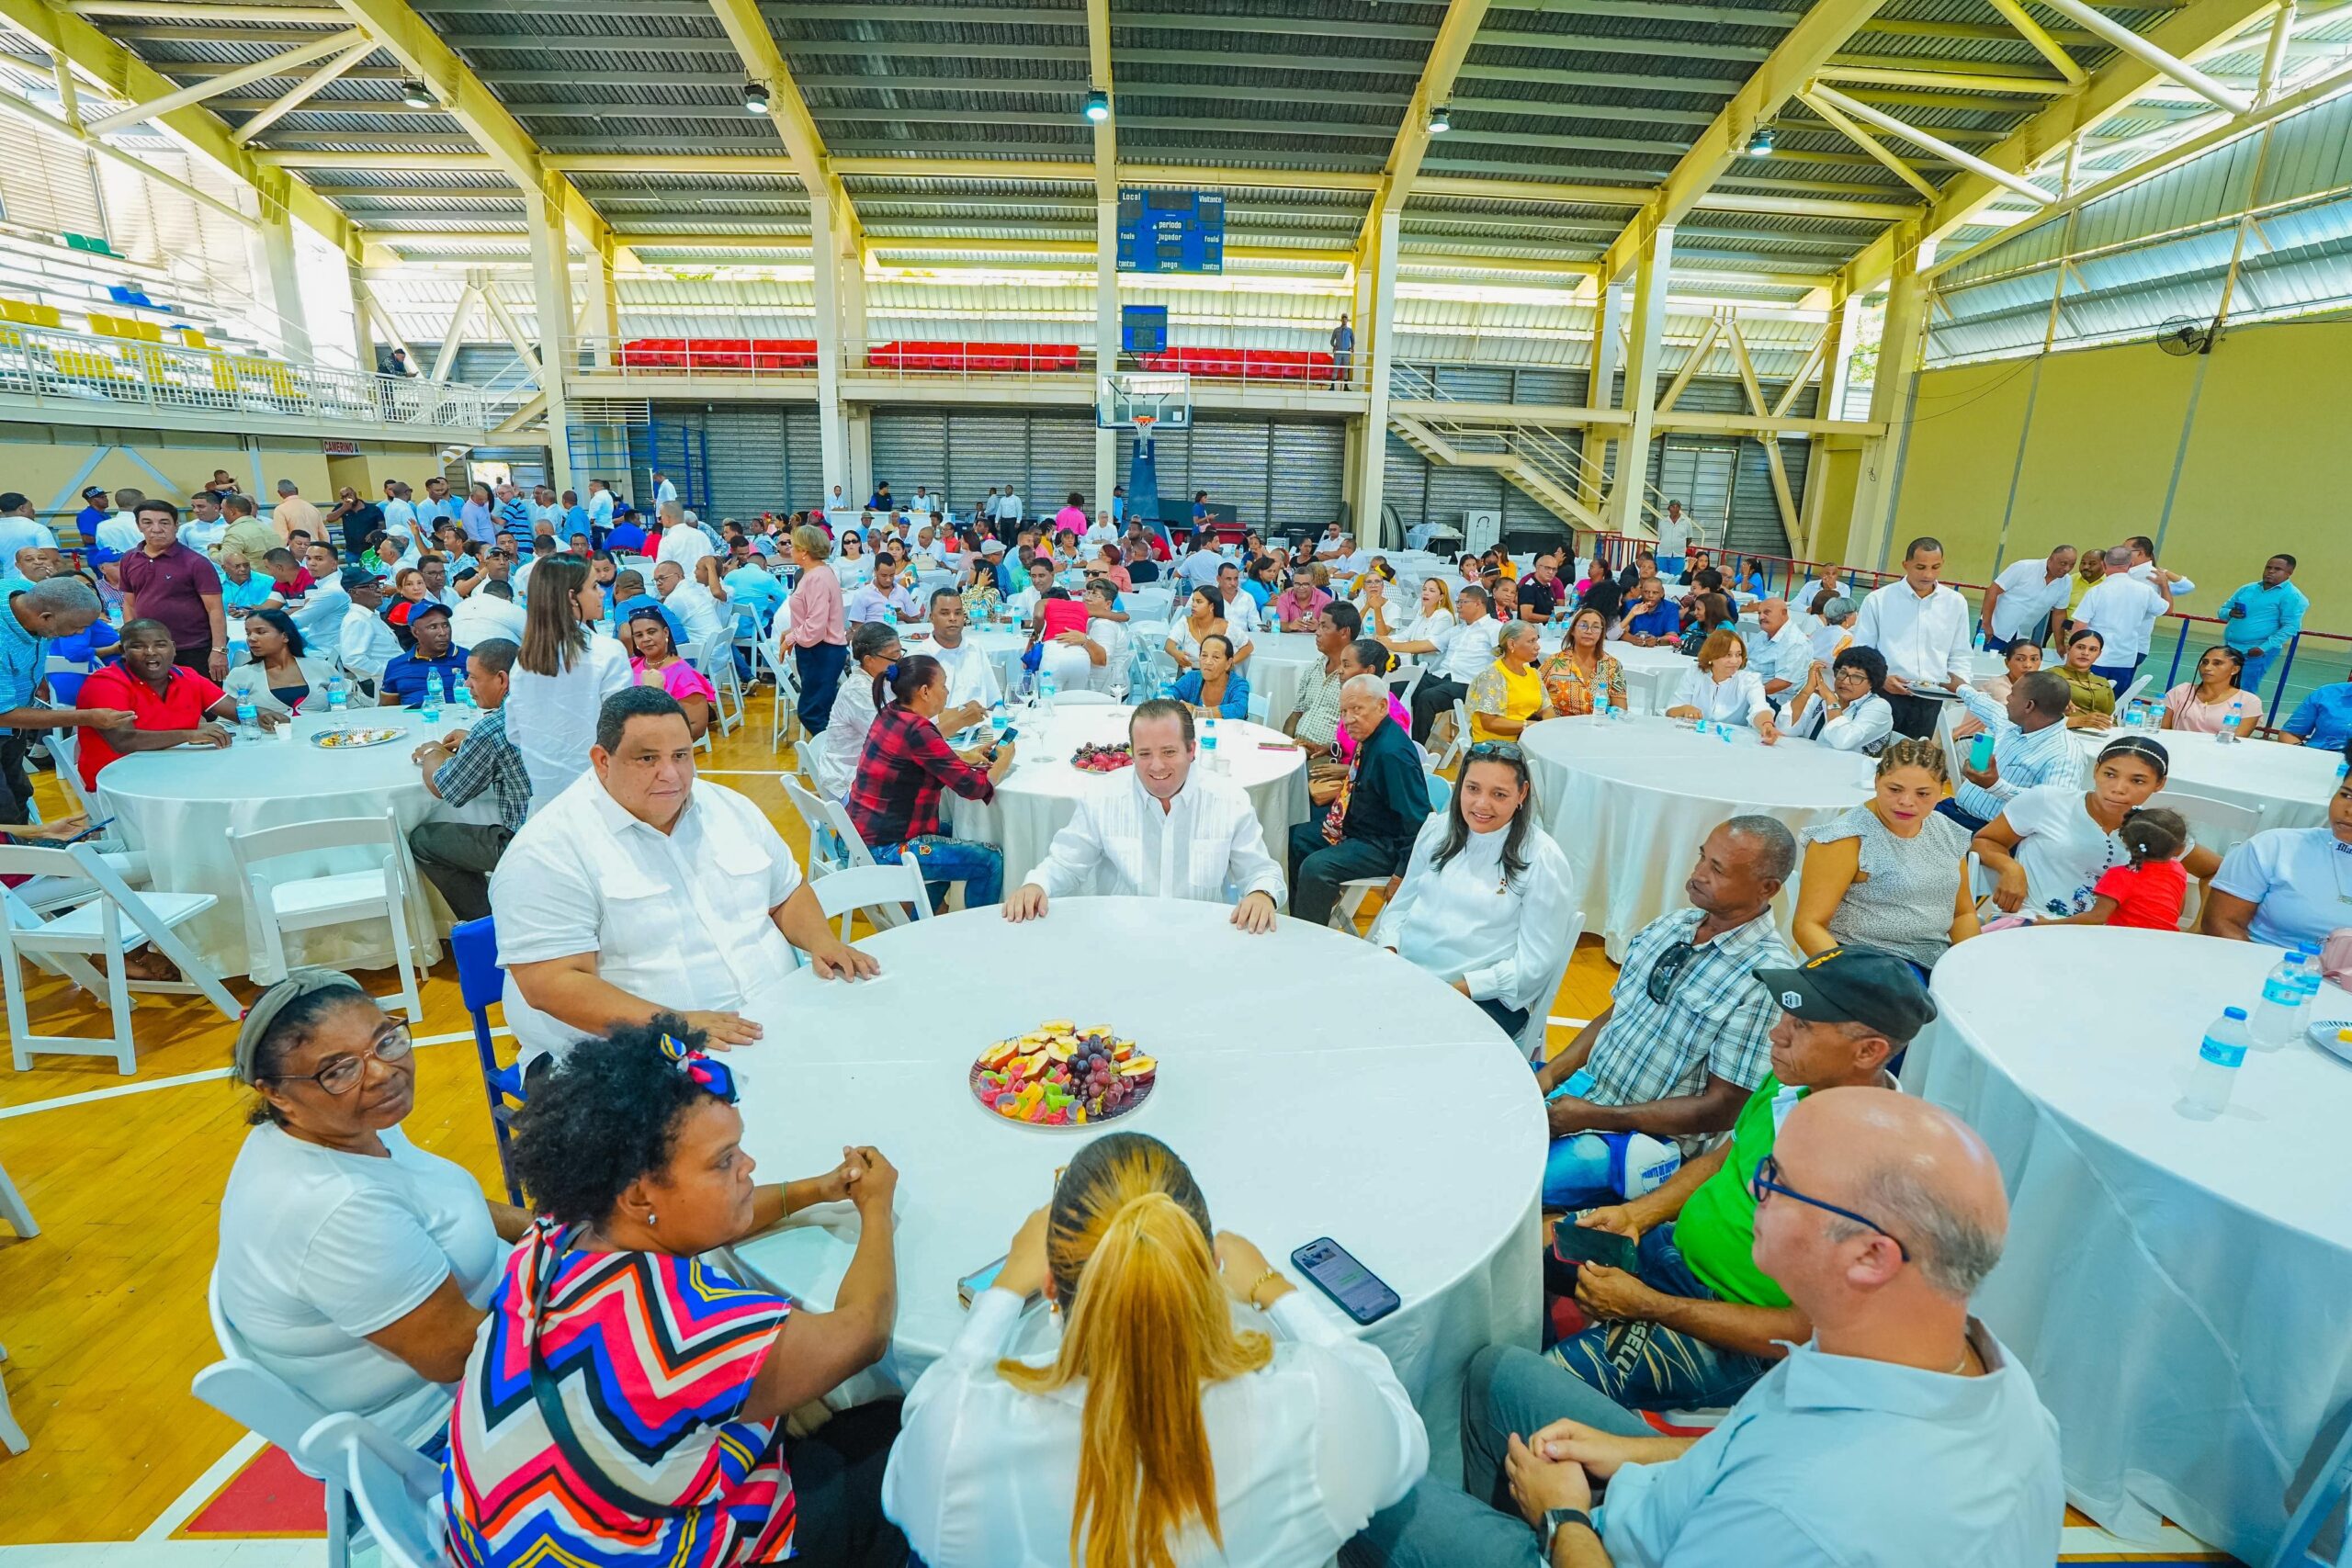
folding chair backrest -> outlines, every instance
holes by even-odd
[[[96,804],[85,789],[78,766],[78,730],[69,728],[48,730],[45,740],[56,766],[56,773],[61,784],[74,805],[76,811],[98,820],[98,815],[93,808]]]
[[[1385,679],[1393,695],[1409,711],[1413,696],[1428,671],[1428,665],[1416,663],[1392,670]]]
[[[73,900],[97,889],[84,863],[64,847],[0,842],[0,877],[54,878],[66,885],[58,890]],[[36,929],[43,922],[10,886],[4,889],[10,927],[20,931]]]
[[[388,815],[329,818],[273,828],[231,833],[231,845],[242,872],[250,874],[253,867],[274,860],[331,849],[382,847],[390,856],[400,841],[393,818]]]
[[[393,1568],[443,1568],[445,1561],[437,1505],[440,1467],[418,1453],[405,1450],[359,1416],[341,1413],[325,1417],[306,1438],[305,1446],[314,1451],[333,1454],[342,1462],[350,1494],[384,1561]]]
[[[820,908],[829,920],[838,920],[842,940],[849,940],[852,917],[861,910],[876,910],[874,922],[880,929],[902,923],[901,906],[912,905],[916,919],[931,918],[933,912],[918,863],[903,860],[898,863],[872,863],[838,870],[813,884]]]
[[[1949,779],[1961,780],[1962,757],[1955,730],[1959,720],[1967,712],[1962,704],[1955,703],[1939,703],[1934,735],[1946,761]]]
[[[328,1415],[323,1408],[253,1359],[249,1345],[229,1322],[222,1308],[217,1269],[209,1281],[208,1306],[213,1330],[224,1358],[198,1372],[191,1389],[199,1399],[282,1450],[314,1474],[322,1474],[328,1461],[305,1452],[305,1436]]]
[[[481,1011],[503,999],[504,976],[498,964],[498,951],[493,917],[485,917],[455,924],[448,937],[459,980],[462,1004],[470,1011]]]
[[[810,870],[813,877],[820,864],[825,868],[865,866],[876,863],[841,804],[820,796],[792,776],[784,774],[779,782],[810,833]],[[828,833],[834,841],[828,844]]]
[[[2168,785],[2152,804],[2177,811],[2188,821],[2195,843],[2224,855],[2264,829],[2269,809],[2267,801],[2251,807],[2201,795],[2193,790]]]

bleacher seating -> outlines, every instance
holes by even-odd
[[[1182,373],[1197,377],[1260,380],[1332,381],[1338,378],[1332,355],[1323,352],[1190,346],[1138,355],[1139,367],[1146,371]]]
[[[622,368],[767,372],[815,368],[818,348],[815,339],[639,338],[622,344],[617,356]]]
[[[1076,372],[1080,367],[1081,351],[1078,344],[1012,344],[894,341],[874,346],[866,355],[870,368],[922,371],[1001,373],[1007,372]]]

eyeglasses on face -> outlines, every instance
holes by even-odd
[[[1902,1240],[1878,1223],[1858,1213],[1805,1194],[1782,1181],[1776,1156],[1767,1156],[1758,1164],[1751,1177],[1751,1193],[1760,1206],[1767,1199],[1768,1194],[1777,1194],[1841,1217],[1895,1242],[1902,1259],[1907,1264],[1913,1259]]]
[[[366,1055],[340,1055],[331,1058],[313,1074],[287,1077],[277,1080],[282,1084],[302,1081],[313,1082],[327,1094],[340,1096],[351,1092],[363,1079],[367,1056],[390,1064],[407,1058],[414,1048],[411,1027],[406,1021],[393,1021],[393,1027],[373,1042]]]

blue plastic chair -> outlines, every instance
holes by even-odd
[[[502,1174],[511,1201],[520,1208],[525,1201],[511,1162],[511,1122],[526,1099],[521,1065],[500,1066],[492,1041],[488,1008],[503,999],[503,974],[500,968],[493,918],[486,917],[455,925],[449,937],[457,965],[462,1001],[471,1019],[479,1066],[484,1084]]]
[[[2352,1512],[2346,1507],[2347,1495],[2352,1495],[2352,1423],[2347,1425],[2323,1469],[2318,1472],[2288,1522],[2287,1529],[2271,1558],[2267,1568],[2342,1568],[2352,1562]],[[2333,1552],[2324,1556],[2313,1549],[2331,1521],[2340,1518]]]

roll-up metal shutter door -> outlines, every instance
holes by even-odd
[[[1435,367],[1435,378],[1441,394],[1449,400],[1500,402],[1512,400],[1512,370],[1507,367],[1447,365]]]
[[[1788,538],[1773,487],[1765,446],[1755,440],[1743,440],[1738,446],[1736,478],[1726,547],[1745,552],[1779,555],[1788,554]],[[1781,455],[1794,500],[1802,502],[1802,466],[1808,448],[1804,442],[1783,444]]]
[[[1568,530],[1567,523],[1526,491],[1506,480],[1502,520],[1505,536],[1514,533],[1565,536]]]
[[[795,511],[821,505],[829,488],[823,473],[820,419],[815,406],[788,404],[783,406],[783,445],[788,502]]]
[[[1719,544],[1725,536],[1736,475],[1738,443],[1704,443],[1671,436],[1660,444],[1654,481],[1660,495],[1650,498],[1651,503],[1661,507],[1668,502],[1679,500],[1705,539]]]
[[[1267,519],[1270,427],[1265,421],[1211,422],[1196,420],[1192,428],[1188,484],[1182,493],[1187,504],[1183,515],[1189,517],[1189,503],[1193,491],[1207,490],[1210,504],[1233,506],[1244,525],[1261,526]],[[1169,492],[1162,479],[1163,502]]]
[[[1317,531],[1340,514],[1345,440],[1343,426],[1336,423],[1276,422],[1272,425],[1271,496],[1266,522],[1276,528],[1305,527]]]
[[[1094,496],[1094,423],[1085,414],[1055,411],[1031,413],[1029,435],[1030,464],[1023,495],[1035,515],[1048,515],[1060,508],[1073,491],[1083,496],[1090,515],[1109,498]]]
[[[783,405],[775,402],[711,406],[700,418],[707,441],[709,519],[754,517],[764,511],[789,510],[791,491],[787,480]]]
[[[1515,371],[1512,402],[1584,406],[1589,373],[1582,370],[1523,367]]]
[[[1504,516],[1505,492],[1511,488],[1490,469],[1431,464],[1429,469],[1427,509],[1430,522],[1460,530],[1464,513],[1485,511]]]
[[[888,480],[897,497],[911,499],[918,485],[939,494],[946,484],[948,422],[944,411],[876,406],[871,417],[871,456],[876,481]],[[953,504],[969,505],[969,498],[949,492]]]
[[[1019,484],[1025,509],[1034,513],[1039,499],[1025,487],[1028,464],[1029,419],[1023,414],[1002,415],[954,412],[947,417],[947,455],[949,492],[959,505],[970,506],[990,489]]]
[[[1394,508],[1404,528],[1439,521],[1429,513],[1427,502],[1430,466],[1425,458],[1392,431],[1386,437],[1383,501],[1385,508]],[[1370,533],[1377,531],[1377,519],[1359,518],[1360,531]]]

